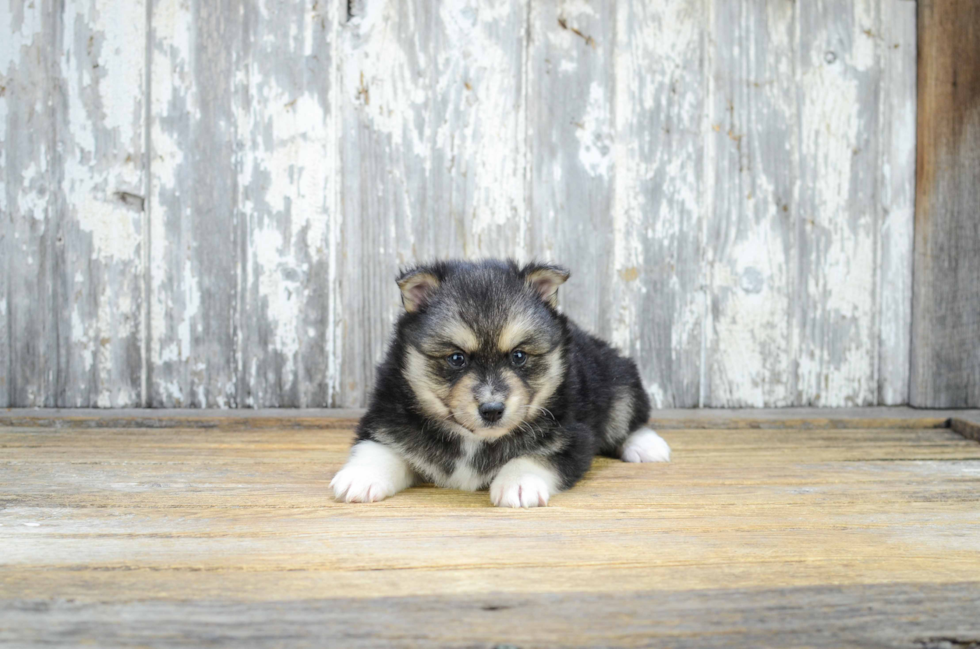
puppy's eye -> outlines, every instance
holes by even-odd
[[[527,360],[528,355],[524,352],[520,350],[516,350],[511,353],[511,360],[514,366],[520,366],[524,365]]]
[[[457,352],[452,354],[447,357],[447,361],[452,367],[456,368],[460,368],[464,367],[466,363],[466,359],[465,355],[459,352]]]

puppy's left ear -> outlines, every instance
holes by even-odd
[[[403,304],[407,312],[414,312],[425,307],[430,301],[440,284],[438,277],[430,269],[423,267],[417,267],[404,272],[396,280],[401,291]]]
[[[566,269],[558,265],[532,263],[525,266],[521,272],[529,286],[535,289],[539,295],[544,301],[552,306],[557,306],[557,288],[569,278],[570,272]]]

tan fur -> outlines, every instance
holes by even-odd
[[[479,341],[473,330],[460,320],[453,320],[439,333],[444,342],[434,342],[432,349],[426,349],[427,354],[411,347],[407,352],[405,377],[415,393],[426,415],[440,423],[445,429],[458,431],[459,427],[481,439],[496,439],[547,414],[541,406],[554,394],[561,382],[565,369],[560,349],[556,349],[533,358],[530,362],[546,364],[546,372],[533,383],[531,391],[511,369],[503,369],[501,377],[507,386],[507,396],[494,394],[489,386],[479,385],[476,375],[466,374],[450,388],[431,369],[434,363],[444,362],[440,355],[445,352],[445,341],[449,341],[461,351],[472,353],[480,348]],[[502,329],[497,337],[498,348],[503,353],[508,353],[533,333],[532,323],[517,313]],[[478,411],[480,403],[500,400],[505,403],[504,417],[493,426],[486,426]]]
[[[539,294],[544,300],[553,306],[557,306],[557,295],[558,287],[568,279],[569,275],[566,271],[551,267],[541,267],[528,274],[526,280]]]
[[[400,280],[398,284],[402,294],[402,300],[406,311],[411,312],[418,310],[422,305],[425,300],[425,295],[438,287],[440,282],[436,276],[430,273],[423,272],[419,272]]]
[[[630,431],[629,424],[632,417],[634,404],[632,395],[628,389],[622,388],[614,399],[608,415],[605,432],[607,440],[613,444],[619,444],[626,438]]]
[[[498,340],[498,349],[502,352],[507,353],[512,351],[533,332],[533,323],[524,317],[519,316],[509,320],[501,330]]]
[[[406,355],[406,367],[404,375],[426,413],[430,417],[437,420],[447,419],[451,414],[444,401],[448,394],[445,387],[431,373],[428,368],[429,360],[425,355],[413,348],[408,348]]]
[[[483,386],[478,385],[475,377],[468,375],[459,380],[453,388],[447,402],[455,420],[479,437],[485,439],[493,439],[501,437],[509,433],[520,424],[526,415],[529,395],[524,385],[514,373],[506,369],[502,375],[509,388],[509,394],[505,401],[505,416],[493,427],[486,427],[478,411],[479,403],[496,399],[495,395],[486,390],[484,394],[477,394]]]
[[[461,424],[470,430],[474,430],[479,426],[478,403],[474,394],[474,389],[477,383],[475,377],[471,374],[467,374],[457,381],[449,393],[447,404],[454,418]]]
[[[548,362],[548,371],[534,383],[535,393],[530,405],[529,409],[533,415],[555,392],[560,385],[565,371],[565,367],[560,348],[540,357],[539,362]]]
[[[449,322],[442,332],[445,337],[459,347],[460,350],[469,353],[476,351],[479,347],[479,342],[476,335],[469,326],[460,320],[454,319]]]

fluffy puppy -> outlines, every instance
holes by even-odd
[[[531,263],[522,268],[511,261],[488,260],[477,262],[451,261],[416,267],[401,274],[397,281],[405,308],[379,371],[368,411],[359,424],[348,462],[331,482],[336,498],[352,502],[376,502],[423,481],[443,487],[470,490],[489,488],[491,501],[497,506],[530,507],[546,505],[551,495],[574,485],[587,470],[597,452],[632,462],[669,461],[670,449],[662,438],[645,426],[651,408],[635,364],[602,341],[580,329],[556,309],[557,289],[570,275],[559,266]]]

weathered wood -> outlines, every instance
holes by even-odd
[[[878,261],[878,319],[877,404],[882,405],[908,404],[909,384],[912,295],[912,259],[915,189],[916,75],[916,3],[905,0],[887,0],[880,5],[880,34],[876,40],[880,70],[878,141],[880,164],[878,199],[879,256]]]
[[[980,291],[980,182],[980,56],[980,4],[967,0],[943,2],[923,0],[918,3],[919,66],[918,71],[918,135],[910,404],[929,407],[968,407],[980,405]]]
[[[632,465],[601,458],[578,486],[534,512],[491,508],[485,494],[419,487],[372,506],[332,503],[328,482],[346,456],[351,429],[254,429],[248,418],[238,417],[237,429],[1,429],[0,469],[0,642],[177,646],[207,642],[238,646],[319,642],[353,632],[364,645],[421,642],[450,645],[482,640],[530,645],[640,645],[658,638],[692,646],[765,646],[764,638],[783,638],[779,644],[909,646],[938,637],[975,638],[980,570],[980,446],[947,429],[671,430],[663,433],[674,449],[674,461],[666,465]]]
[[[876,52],[879,9],[877,1],[838,1],[797,4],[799,27],[797,74],[801,76],[799,116],[799,170],[795,225],[798,251],[795,303],[799,342],[796,348],[795,404],[800,405],[871,405],[877,401],[876,373],[878,333],[875,284],[877,227],[876,181],[878,162],[877,122],[878,118]]]
[[[250,407],[303,407],[332,404],[339,388],[335,354],[338,288],[337,263],[340,215],[338,201],[340,185],[338,31],[344,6],[342,2],[281,3],[264,0],[245,4],[244,60],[241,71],[244,78],[238,123],[245,149],[238,177],[241,193],[243,257],[240,261],[242,312],[237,328],[239,405]]]
[[[390,335],[392,322],[402,308],[394,282],[399,267],[439,257],[525,256],[525,110],[524,63],[527,2],[489,3],[473,0],[456,3],[433,3],[426,1],[373,0],[351,4],[352,14],[344,31],[343,94],[343,208],[340,316],[342,320],[337,360],[342,377],[337,405],[363,406],[372,386],[374,371]]]
[[[13,2],[0,13],[0,170],[0,206],[3,276],[0,300],[4,342],[0,346],[0,404],[120,407],[141,403],[141,335],[144,166],[145,7],[143,1],[83,0],[76,2]]]
[[[799,82],[795,75],[797,4],[789,0],[766,3],[747,1],[714,3],[707,79],[710,85],[709,128],[705,135],[706,163],[704,273],[709,293],[703,405],[712,407],[796,405],[796,341],[800,338],[794,319],[797,270],[797,194],[799,148],[797,142]]]
[[[245,246],[246,215],[241,211],[242,195],[237,170],[241,165],[246,134],[238,120],[247,90],[244,62],[245,7],[239,2],[156,0],[152,5],[150,45],[152,55],[150,128],[152,137],[150,208],[150,293],[148,405],[155,407],[177,406],[220,407],[243,405],[238,367],[238,340],[243,316],[241,263]]]
[[[352,427],[364,413],[364,409],[301,409],[215,410],[117,409],[109,411],[98,411],[85,409],[10,409],[0,412],[0,428],[209,428],[214,429],[267,428],[327,428]],[[656,410],[649,422],[656,429],[756,429],[949,428],[953,419],[968,421],[980,420],[980,410],[921,410],[905,407],[867,408],[691,409]]]
[[[968,439],[978,442],[980,442],[980,414],[973,412],[966,414],[958,414],[958,416],[952,417],[950,421],[950,427],[956,432]]]
[[[616,137],[613,109],[616,83],[614,67],[616,2],[590,3],[531,2],[528,31],[527,99],[529,249],[536,257],[568,265],[572,272],[571,281],[559,290],[559,303],[564,312],[589,331],[608,338],[612,329],[612,283],[625,281],[616,276],[613,258],[613,232],[609,225],[612,212],[613,179],[616,169],[614,145]]]
[[[140,646],[297,647],[419,647],[527,646],[542,647],[600,646],[615,647],[765,647],[776,646],[901,648],[906,649],[959,649],[980,638],[980,582],[948,585],[887,584],[766,589],[734,589],[679,592],[646,591],[637,593],[500,594],[370,599],[316,599],[278,602],[274,605],[215,600],[201,602],[141,601],[104,605],[64,601],[24,601],[0,604],[0,640],[18,645],[65,646],[88,643],[114,647]]]
[[[616,165],[612,217],[614,266],[613,307],[607,317],[611,320],[611,341],[636,360],[654,407],[690,407],[700,404],[703,297],[700,291],[700,249],[702,218],[699,198],[702,187],[701,116],[704,109],[703,70],[702,2],[683,0],[660,5],[630,0],[617,3],[614,56],[616,95],[614,101],[614,157]]]
[[[334,359],[338,174],[336,49],[340,2],[282,5],[257,0],[241,4],[157,2],[153,14],[154,81],[152,122],[157,156],[153,166],[153,292],[151,331],[151,406],[293,406],[330,404],[338,386]]]
[[[290,3],[156,0],[152,5],[89,0],[65,4],[15,2],[0,12],[1,162],[0,405],[226,407],[363,406],[400,301],[392,279],[398,267],[436,257],[515,256],[558,260],[574,270],[560,303],[580,324],[610,339],[636,359],[657,407],[893,404],[906,402],[908,371],[914,5],[903,0],[848,0],[803,4],[787,2],[540,3],[358,1]]]
[[[51,106],[53,84],[40,82],[50,77],[57,65],[57,50],[52,46],[56,30],[51,8],[39,2],[29,6],[25,3],[7,7],[0,15],[0,169],[0,264],[4,275],[0,284],[3,337],[0,341],[0,405],[56,405],[56,336],[50,331],[57,321],[43,314],[51,309],[49,296],[54,284],[51,263],[55,224],[48,220],[50,205],[58,194],[57,179],[51,175],[57,164]]]

